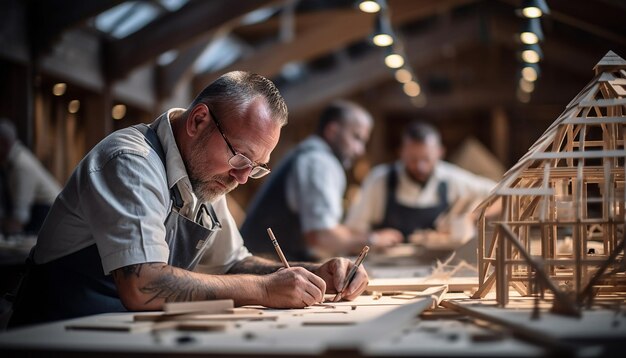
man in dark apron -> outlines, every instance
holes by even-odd
[[[14,326],[108,312],[132,310],[160,310],[166,302],[231,298],[236,305],[257,304],[273,307],[304,307],[321,301],[325,292],[336,292],[335,282],[341,282],[352,264],[348,260],[336,258],[321,264],[312,264],[280,270],[281,264],[249,255],[226,204],[225,194],[252,178],[258,178],[270,173],[266,163],[279,138],[281,127],[286,123],[287,111],[283,99],[270,81],[260,76],[243,72],[229,72],[204,89],[187,109],[171,109],[151,124],[134,126],[115,132],[96,145],[79,164],[52,207],[29,259],[29,269],[20,286],[9,325]],[[352,300],[365,289],[368,275],[362,269],[342,296]]]
[[[436,230],[436,220],[448,211],[451,204],[465,198],[485,198],[496,183],[488,179],[480,177],[451,164],[441,160],[444,152],[438,132],[434,127],[423,122],[416,121],[409,124],[403,134],[401,150],[401,160],[395,163],[375,167],[365,180],[360,199],[350,210],[345,223],[356,230],[371,232],[370,239],[372,243],[383,246],[401,242],[408,242],[411,235],[418,230]]]

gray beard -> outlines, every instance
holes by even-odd
[[[216,201],[219,197],[225,194],[230,191],[224,192],[219,192],[215,190],[211,189],[207,186],[204,185],[204,182],[194,179],[190,178],[190,182],[194,193],[201,202],[205,202],[212,203]]]

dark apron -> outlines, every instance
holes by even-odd
[[[387,196],[384,220],[380,224],[374,225],[374,229],[390,228],[394,228],[402,232],[404,236],[404,241],[408,243],[408,238],[415,230],[424,229],[434,229],[434,223],[438,216],[446,211],[449,207],[447,195],[447,182],[439,182],[437,190],[439,200],[437,205],[426,207],[414,208],[405,206],[397,202],[395,193],[398,183],[398,176],[393,164],[389,168],[387,179]]]
[[[120,299],[111,275],[105,275],[97,245],[93,244],[79,251],[47,263],[38,265],[32,259],[35,247],[27,261],[28,270],[21,283],[13,308],[13,314],[9,323],[10,327],[41,322],[65,319],[107,312],[127,312]],[[165,221],[166,241],[170,250],[167,264],[188,270],[194,269],[208,246],[215,238],[215,233],[222,228],[212,207],[203,205],[195,222],[178,214],[174,209],[182,207],[182,201],[175,185],[171,192],[172,208]],[[165,165],[165,160],[162,148],[154,130],[144,125],[135,127],[142,132],[153,149],[155,149]]]

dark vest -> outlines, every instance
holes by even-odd
[[[395,193],[398,183],[398,174],[393,165],[390,165],[388,172],[386,184],[387,194],[385,213],[383,220],[380,224],[374,226],[375,229],[390,228],[394,228],[402,232],[405,238],[405,242],[408,242],[408,238],[415,230],[422,229],[434,229],[434,225],[435,221],[439,215],[447,210],[449,206],[447,195],[447,182],[440,182],[437,189],[438,197],[438,204],[430,207],[426,207],[414,208],[405,206],[397,202]]]
[[[302,228],[299,215],[290,209],[287,201],[286,186],[288,174],[299,157],[314,148],[300,148],[290,154],[271,175],[267,182],[263,185],[248,208],[246,218],[240,230],[246,246],[253,254],[277,260],[276,253],[267,233],[267,228],[271,228],[275,235],[287,260],[296,261],[308,261],[313,259],[308,250],[302,234]]]

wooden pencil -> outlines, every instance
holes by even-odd
[[[271,228],[267,228],[268,235],[269,235],[275,249],[279,257],[285,268],[290,268],[290,266],[283,253]]]

